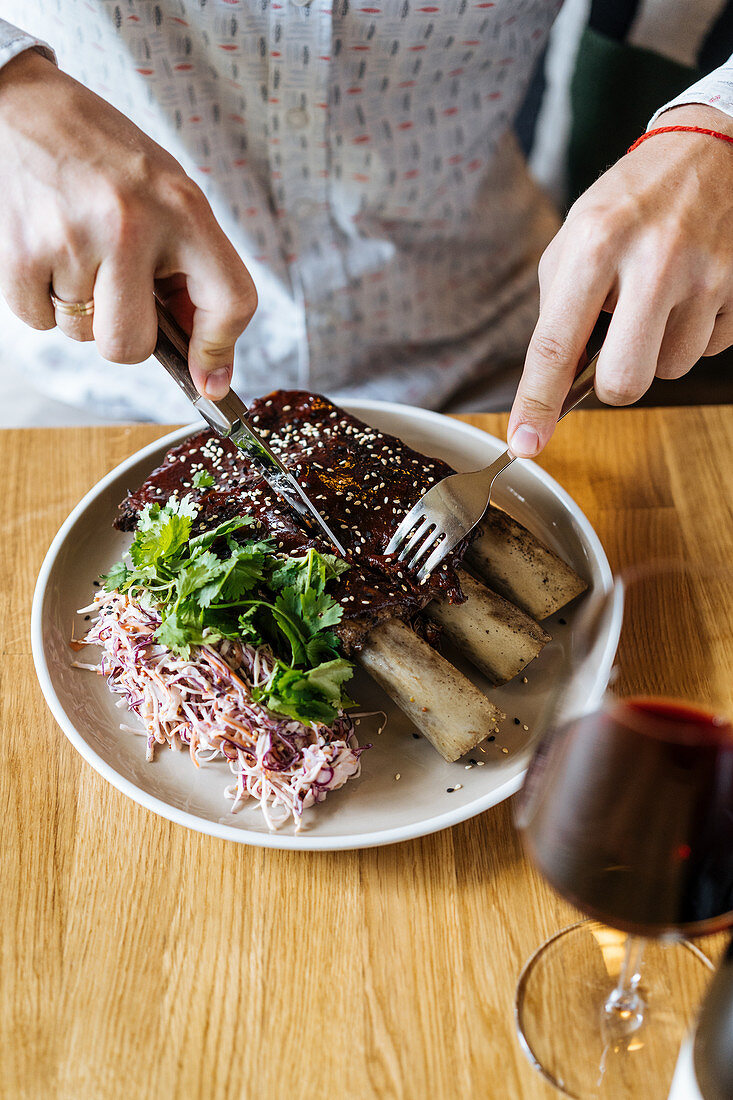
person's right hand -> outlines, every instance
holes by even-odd
[[[215,399],[226,395],[231,377],[235,342],[250,320],[258,302],[252,278],[220,228],[203,193],[172,157],[115,109],[31,49],[12,60],[0,72],[0,288],[13,312],[32,327],[45,330],[56,325],[77,341],[94,339],[103,358],[119,363],[139,363],[153,353],[157,331],[154,288],[191,335],[189,361],[192,377],[199,391]],[[67,303],[94,300],[94,316],[70,317],[54,310],[50,291]]]

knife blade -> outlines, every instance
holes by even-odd
[[[165,307],[156,299],[158,318],[158,335],[154,355],[165,368],[204,419],[219,436],[230,439],[249,459],[276,494],[288,504],[294,512],[310,526],[316,526],[320,534],[330,542],[342,557],[346,557],[346,551],[296,479],[273,452],[251,422],[248,408],[232,389],[222,400],[215,401],[200,395],[193,382],[188,367],[188,337]]]

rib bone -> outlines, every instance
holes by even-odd
[[[520,607],[533,618],[541,621],[558,610],[587,589],[588,585],[570,566],[518,522],[496,507],[491,506],[482,524],[480,537],[473,542],[466,553],[466,563],[480,575],[495,591]]]
[[[355,657],[447,761],[454,761],[474,747],[495,729],[501,713],[473,683],[400,620],[392,619],[379,624],[371,632]]]
[[[463,654],[495,684],[501,684],[510,680],[526,667],[541,651],[550,638],[538,623],[523,611],[476,580],[464,570],[460,570],[460,583],[467,600],[462,604],[451,604],[444,600],[436,600],[426,608],[428,616],[441,625],[450,639]]]

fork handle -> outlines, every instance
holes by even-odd
[[[563,403],[558,418],[558,422],[581,402],[594,388],[596,364],[600,353],[600,348],[575,377],[568,393]],[[492,471],[495,478],[515,457],[508,447],[506,452],[487,469]]]
[[[596,365],[600,353],[600,349],[577,374],[564,401],[558,418],[558,422],[587,396],[593,390],[594,386]]]

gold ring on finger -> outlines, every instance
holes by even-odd
[[[56,296],[52,290],[51,295],[51,299],[55,310],[64,315],[75,317],[88,316],[93,314],[94,310],[94,302],[93,298],[85,301],[66,301]]]

